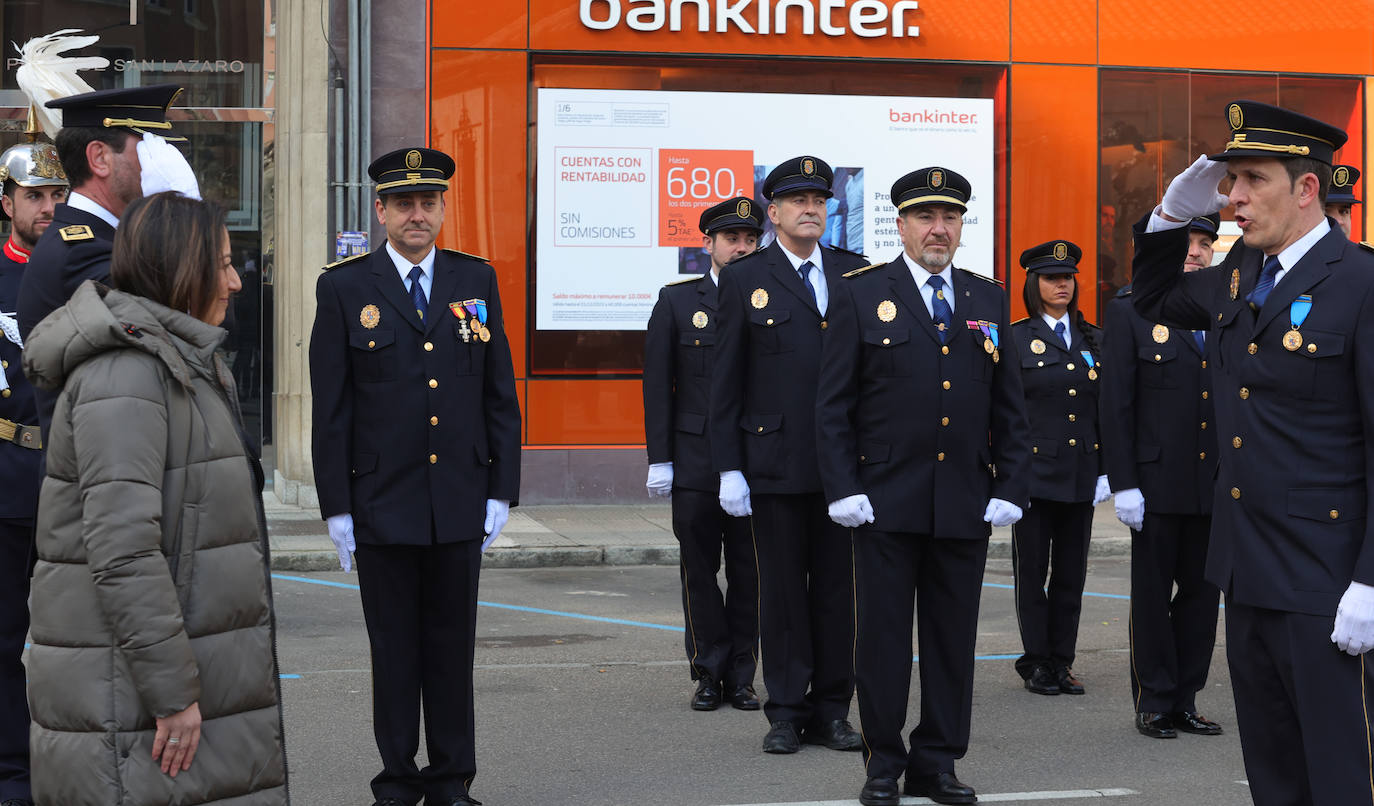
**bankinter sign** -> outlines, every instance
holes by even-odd
[[[733,30],[744,34],[781,35],[788,33],[789,25],[800,24],[800,34],[807,36],[817,33],[837,37],[851,34],[862,37],[918,37],[920,26],[909,23],[919,9],[917,0],[898,0],[890,5],[880,0],[734,0],[579,0],[579,19],[585,27],[594,30],[612,30],[622,25],[636,31],[683,31],[684,9],[691,9],[696,30],[703,33],[726,33]]]

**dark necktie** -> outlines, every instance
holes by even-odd
[[[803,283],[811,295],[813,302],[818,305],[818,300],[815,288],[810,279],[810,271],[816,266],[809,260],[801,264],[798,268],[799,275]]]
[[[944,281],[939,275],[931,275],[927,283],[933,290],[931,302],[932,312],[932,317],[937,326],[942,343],[948,340],[949,335],[952,324],[952,311],[943,293]]]
[[[1066,348],[1071,348],[1071,343],[1067,335],[1066,328],[1063,322],[1061,321],[1055,323],[1054,330],[1055,333],[1064,344]]]
[[[411,299],[422,321],[424,320],[427,310],[427,299],[420,281],[424,271],[418,266],[414,266],[409,274]]]
[[[1262,307],[1265,301],[1274,287],[1276,274],[1281,270],[1281,265],[1277,256],[1272,256],[1267,259],[1263,265],[1262,272],[1256,285],[1247,298],[1253,308],[1257,310]]]
[[[1205,332],[1200,330],[1196,330],[1192,332],[1200,354],[1201,353],[1205,353]]]

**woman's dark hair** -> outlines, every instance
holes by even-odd
[[[1091,351],[1100,357],[1100,346],[1092,329],[1078,308],[1079,285],[1075,275],[1071,275],[1074,279],[1074,290],[1068,305],[1068,313],[1071,321],[1087,343]],[[1023,285],[1023,301],[1030,317],[1039,317],[1045,312],[1039,285],[1040,272],[1027,274],[1026,281]]]
[[[221,264],[222,236],[228,212],[216,203],[191,199],[170,190],[137,200],[127,207],[116,231],[111,262],[111,283],[116,289],[147,298],[173,309],[198,317],[213,304],[218,292],[217,273]]]

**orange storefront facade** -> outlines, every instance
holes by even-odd
[[[481,4],[433,2],[429,8],[428,123],[430,142],[458,158],[441,244],[489,256],[499,275],[524,419],[525,501],[641,500],[645,465],[640,382],[642,331],[540,331],[534,315],[538,88],[564,88],[937,97],[989,99],[995,109],[993,267],[1019,308],[1021,273],[1015,258],[1023,248],[1057,237],[1081,245],[1080,306],[1094,322],[1101,303],[1129,278],[1129,226],[1152,207],[1168,180],[1200,153],[1218,150],[1226,135],[1223,113],[1227,100],[1246,98],[1289,106],[1348,128],[1350,139],[1337,158],[1364,171],[1370,77],[1374,75],[1374,38],[1354,33],[1374,30],[1374,0],[1300,8],[1273,0],[1255,0],[1242,12],[1168,0],[831,0],[490,0]],[[1364,209],[1357,206],[1353,237],[1361,239],[1368,225]],[[925,164],[913,153],[910,169]]]

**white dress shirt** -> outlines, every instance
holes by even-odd
[[[800,278],[800,269],[802,264],[808,260],[815,266],[810,271],[809,278],[816,293],[816,301],[818,310],[823,317],[826,313],[828,306],[828,288],[826,284],[819,244],[815,246],[810,256],[805,258],[799,257],[791,253],[779,240],[778,245],[791,263]]]
[[[64,202],[70,207],[92,214],[108,223],[113,227],[118,227],[119,219],[111,212],[96,202],[76,191],[71,191]]]
[[[409,276],[413,268],[417,266],[423,271],[419,283],[425,294],[425,299],[430,301],[433,278],[433,269],[437,251],[433,246],[427,255],[418,263],[412,263],[398,252],[388,240],[385,249],[392,260],[401,278],[403,285],[408,293],[412,293]]]
[[[1057,319],[1052,317],[1048,314],[1042,312],[1042,318],[1053,333],[1056,324],[1064,324],[1064,339],[1066,339],[1063,346],[1067,349],[1071,346],[1072,338],[1071,324],[1067,312],[1066,314]]]
[[[933,276],[938,276],[944,281],[945,301],[953,314],[955,307],[952,279],[952,263],[935,275],[914,261],[910,256],[903,252],[903,257],[915,281],[927,309],[933,321],[934,317],[933,308],[934,290],[927,282]]]

